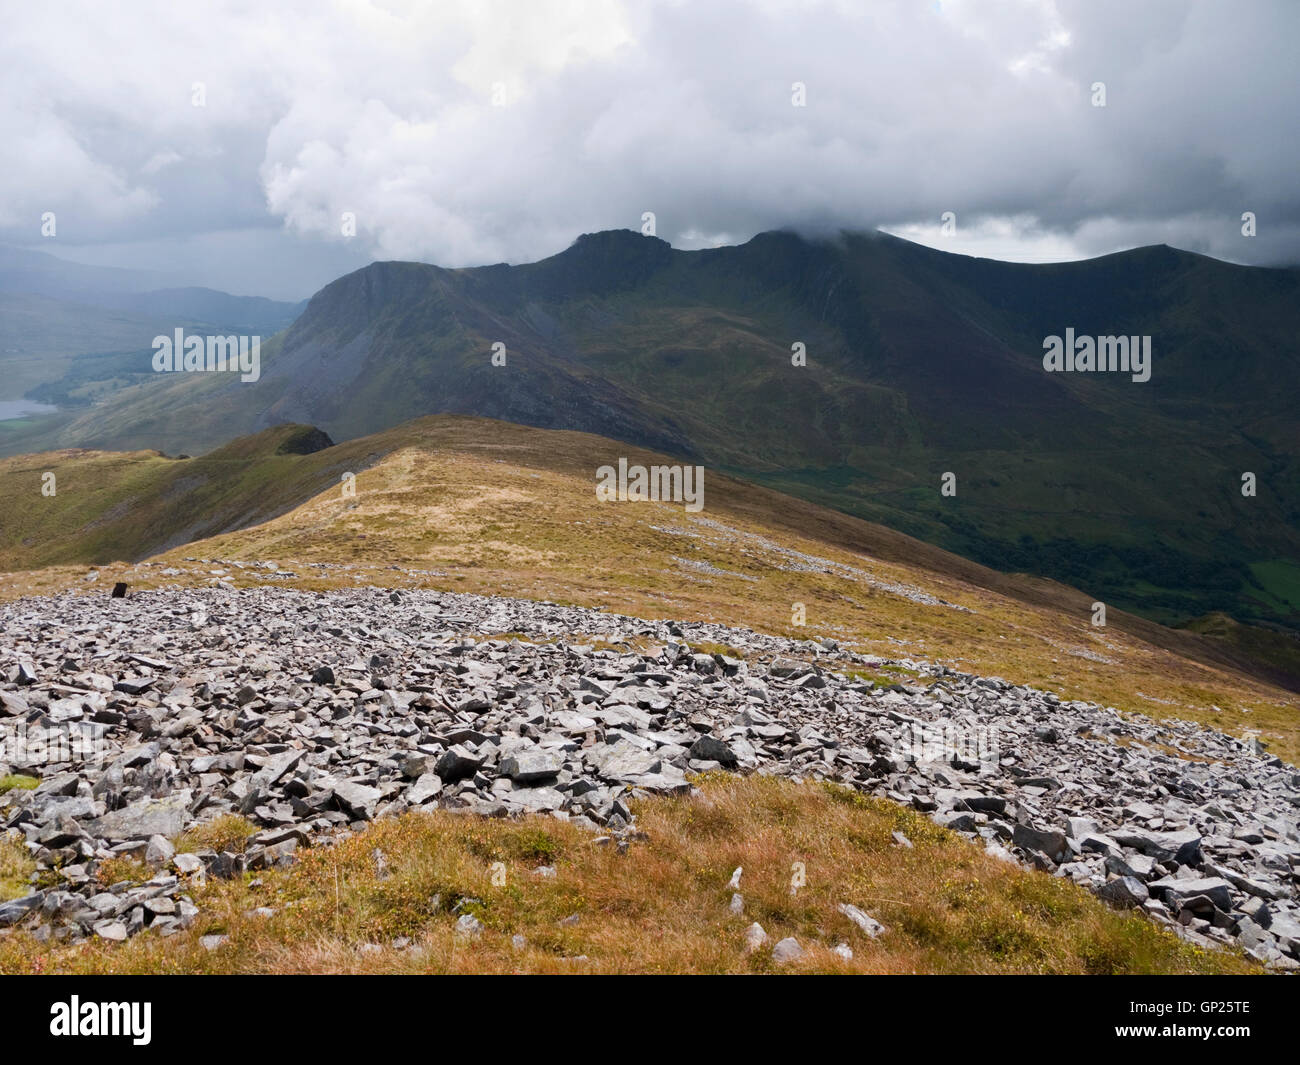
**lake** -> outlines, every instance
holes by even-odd
[[[57,410],[56,406],[22,399],[17,400],[0,400],[0,421],[18,418],[36,414],[52,413]]]

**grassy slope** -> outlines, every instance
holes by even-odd
[[[888,656],[925,655],[1150,714],[1195,717],[1229,728],[1256,725],[1289,758],[1299,747],[1289,695],[1204,662],[1213,644],[1118,614],[1100,632],[1087,625],[1088,597],[1053,584],[1003,576],[882,527],[709,474],[702,515],[668,504],[598,504],[592,486],[597,463],[655,458],[610,440],[443,416],[311,454],[286,453],[310,443],[302,427],[270,431],[203,460],[72,452],[0,462],[0,493],[16,502],[30,547],[15,542],[8,517],[0,523],[0,549],[10,567],[27,555],[112,555],[114,544],[153,543],[196,513],[185,485],[228,522],[273,518],[156,556],[147,564],[111,563],[87,584],[85,566],[55,566],[0,576],[0,595],[65,590],[102,594],[115,578],[139,587],[207,583],[215,566],[186,558],[273,560],[301,575],[289,587],[389,584],[549,598],[648,615],[712,619],[795,636],[826,635]],[[1255,968],[1229,954],[1193,949],[1138,917],[1112,912],[1075,885],[1006,865],[901,807],[818,787],[755,778],[705,781],[696,799],[648,799],[637,806],[644,838],[626,856],[555,820],[485,821],[447,813],[382,822],[339,847],[307,851],[297,867],[193,888],[202,918],[178,936],[50,948],[21,933],[0,939],[0,972],[764,972],[771,956],[743,954],[742,930],[757,919],[774,940],[793,934],[810,951],[800,970],[842,972],[1243,972]],[[834,908],[843,900],[863,906],[890,928],[879,940],[865,941]],[[0,846],[0,893],[19,894],[30,868],[20,850]],[[476,942],[456,940],[451,905],[465,897],[487,928]],[[245,832],[220,823],[179,845],[237,848]],[[973,612],[923,605],[863,581],[912,585]],[[741,865],[745,916],[728,914],[726,880]],[[32,480],[43,467],[59,472],[60,495],[45,501]],[[787,883],[795,860],[808,868],[808,887],[792,898]],[[117,861],[100,872],[106,882],[149,874]],[[221,566],[235,584],[256,584],[267,571]],[[344,499],[337,485],[340,467],[357,473],[357,496]],[[807,628],[790,624],[793,602],[807,604]],[[856,956],[846,964],[828,949],[848,941]],[[890,845],[896,827],[913,839],[913,851]],[[506,863],[506,885],[492,885],[490,864]],[[198,942],[207,933],[230,937],[212,952]],[[381,880],[372,854],[384,852],[391,871]],[[557,868],[554,880],[532,875],[543,862]],[[413,940],[405,951],[390,946],[398,935]]]
[[[13,494],[14,504],[0,522],[0,566],[10,569],[73,561],[100,562],[139,557],[225,529],[243,527],[272,517],[311,497],[341,475],[343,456],[334,451],[300,454],[316,434],[305,426],[284,426],[236,441],[199,458],[173,459],[156,452],[101,452],[73,450],[0,460],[0,479]],[[41,490],[46,472],[55,474],[55,494],[47,497]],[[352,445],[351,454],[365,453],[365,445]]]
[[[796,971],[843,973],[1242,973],[1256,968],[1230,954],[1193,948],[1138,916],[1112,911],[1074,885],[1001,862],[912,812],[839,789],[753,777],[703,780],[695,797],[638,802],[640,839],[625,853],[555,819],[487,820],[444,812],[385,820],[335,847],[311,850],[293,868],[193,888],[200,915],[193,928],[164,939],[146,933],[120,945],[98,942],[52,949],[23,934],[0,940],[0,973],[194,973],[355,972],[404,973],[762,973],[776,968],[768,952],[744,953],[744,928],[758,920],[773,942],[794,935],[807,952]],[[885,923],[882,936],[867,940],[836,907],[847,900]],[[457,903],[484,922],[482,936],[469,941],[455,936]],[[731,873],[741,866],[744,915],[729,913]],[[791,894],[791,870],[796,861],[806,868],[806,886]],[[217,949],[206,950],[198,940],[208,934],[228,937]],[[849,943],[855,956],[846,962],[830,951],[839,942]],[[893,844],[896,829],[913,840],[912,850]],[[120,865],[104,872],[109,878],[133,872]],[[534,873],[543,864],[555,869],[553,878]]]
[[[596,433],[679,454],[904,531],[998,568],[1050,575],[1167,624],[1218,610],[1246,620],[1300,628],[1300,608],[1284,593],[1300,551],[1300,458],[1294,448],[1297,271],[1249,269],[1163,248],[1147,248],[1081,263],[1029,266],[953,256],[894,240],[853,237],[835,244],[810,243],[786,234],[763,234],[744,246],[686,253],[625,232],[596,234],[540,263],[452,271],[415,263],[377,263],[323,289],[293,328],[264,350],[264,379],[248,387],[202,374],[146,381],[63,428],[63,438],[90,447],[156,446],[195,452],[280,420],[312,422],[339,440],[361,436],[427,412],[450,411]],[[1110,375],[1044,374],[1039,363],[1043,336],[1069,326],[1088,334],[1151,334],[1155,349],[1152,381],[1137,385]],[[487,354],[497,340],[508,345],[510,370],[491,368]],[[808,367],[790,367],[790,342],[808,344]],[[957,497],[939,496],[940,473],[958,474]],[[1240,473],[1259,476],[1259,495],[1240,496]],[[23,449],[52,447],[49,434]]]
[[[50,566],[0,577],[0,594],[11,596],[69,588],[90,592],[117,578],[139,587],[208,582],[211,566],[184,561],[190,557],[275,562],[299,575],[284,586],[322,588],[359,583],[430,587],[570,602],[647,616],[714,620],[792,636],[825,635],[887,657],[924,657],[1153,716],[1191,717],[1235,733],[1256,728],[1275,750],[1294,761],[1300,751],[1295,695],[1238,671],[1246,658],[1236,641],[1174,630],[1110,609],[1106,629],[1091,626],[1091,595],[1043,580],[1001,574],[883,527],[707,472],[704,512],[691,516],[678,504],[596,502],[594,468],[624,456],[647,464],[664,459],[610,440],[465,418],[433,417],[306,456],[275,453],[303,431],[286,428],[241,441],[207,459],[175,460],[152,455],[58,454],[0,461],[0,493],[13,504],[0,521],[0,559],[7,568]],[[131,566],[208,508],[227,531]],[[889,584],[915,587],[967,610],[921,604],[888,590]],[[39,496],[39,471],[64,464],[55,501]],[[102,564],[113,556],[125,561],[103,567],[97,583],[84,582],[85,566],[48,564],[72,559]],[[231,569],[227,578],[238,584],[258,584],[265,571]],[[357,497],[344,498],[338,484],[341,470],[357,473]],[[793,604],[805,604],[807,626],[793,625]],[[210,481],[195,488],[191,479],[202,472]]]

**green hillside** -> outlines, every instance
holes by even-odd
[[[376,263],[325,287],[288,331],[263,348],[263,378],[255,385],[216,375],[149,376],[45,435],[10,434],[7,453],[68,445],[198,452],[285,420],[311,423],[344,441],[432,412],[470,413],[537,426],[590,432],[673,453],[890,526],[1003,570],[1035,573],[1075,584],[1101,600],[1173,625],[1217,611],[1242,621],[1300,631],[1294,587],[1300,551],[1300,436],[1295,429],[1300,343],[1300,272],[1235,266],[1160,246],[1084,262],[1027,266],[955,256],[881,236],[848,235],[828,242],[769,232],[741,246],[682,253],[655,239],[620,231],[584,236],[563,253],[534,264],[453,270],[412,263]],[[1042,367],[1043,338],[1071,328],[1079,335],[1151,336],[1152,379],[1136,384],[1127,374],[1047,373]],[[1242,472],[1256,474],[1257,495],[1241,495]],[[956,496],[939,493],[945,472],[956,475]],[[796,342],[806,347],[807,366],[791,365]],[[497,343],[505,344],[506,366],[491,364]]]

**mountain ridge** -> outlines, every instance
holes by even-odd
[[[1158,245],[1068,264],[1012,264],[943,252],[880,233],[817,241],[776,230],[734,247],[684,251],[627,230],[586,235],[538,263],[450,269],[413,262],[374,263],[324,286],[287,330],[263,346],[263,379],[253,386],[183,374],[112,397],[56,434],[9,444],[163,448],[193,452],[283,421],[317,424],[337,440],[354,439],[428,413],[459,413],[607,436],[691,459],[892,526],[988,564],[1092,586],[1100,597],[1167,623],[1183,623],[1217,610],[1253,624],[1300,628],[1300,462],[1294,430],[1300,273],[1282,268],[1243,267]],[[1104,374],[1049,374],[1041,366],[1043,338],[1070,328],[1092,335],[1153,335],[1154,377],[1144,385]],[[1248,501],[1239,492],[1243,470],[1255,473],[1262,488]],[[944,472],[957,475],[956,496],[939,494]],[[805,344],[807,366],[792,366],[791,346]],[[496,344],[504,345],[506,365],[491,363]]]
[[[575,603],[642,616],[663,616],[663,611],[799,637],[808,630],[792,623],[793,604],[802,603],[814,630],[891,657],[913,645],[940,659],[1158,717],[1189,717],[1222,728],[1258,728],[1285,753],[1300,744],[1293,696],[1276,685],[1288,682],[1287,660],[1263,661],[1232,633],[1203,635],[1169,628],[1114,609],[1101,629],[1091,623],[1090,595],[1050,581],[998,572],[888,528],[708,472],[703,513],[687,514],[679,503],[599,503],[594,492],[596,466],[621,456],[647,465],[672,459],[604,438],[455,416],[431,416],[364,439],[327,446],[310,426],[280,426],[192,460],[141,453],[67,452],[0,460],[0,490],[23,505],[0,520],[0,594],[7,598],[73,589],[87,594],[117,579],[139,588],[227,581],[255,587],[269,580],[304,589],[402,585],[417,573],[427,587]],[[51,499],[37,495],[43,471],[55,472],[59,491]],[[199,559],[226,559],[219,572]]]

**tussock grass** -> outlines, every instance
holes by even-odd
[[[154,870],[140,858],[122,855],[104,859],[96,870],[95,879],[101,887],[108,888],[120,883],[137,883],[145,881],[154,875]]]
[[[0,902],[26,895],[32,891],[29,879],[36,867],[19,833],[0,834]]]
[[[257,826],[239,815],[225,814],[190,830],[176,840],[177,852],[193,852],[208,849],[219,852],[223,851],[237,853],[244,851],[248,837],[257,832]]]
[[[757,920],[774,941],[795,935],[808,953],[794,971],[882,973],[1222,973],[1258,971],[1237,955],[1195,949],[1136,914],[1113,911],[1077,886],[1001,862],[909,810],[836,787],[710,773],[695,795],[638,802],[640,838],[623,855],[615,845],[556,819],[489,820],[441,811],[384,819],[333,847],[307,849],[296,866],[193,888],[201,913],[193,928],[165,940],[147,932],[123,944],[42,945],[23,933],[0,939],[0,972],[295,972],[762,973],[775,969],[768,949],[746,955],[743,930]],[[836,908],[850,901],[883,922],[889,931],[875,940],[864,937]],[[744,915],[730,914],[728,879],[741,866]],[[476,939],[456,938],[457,915],[473,913],[485,927]],[[840,941],[852,945],[854,960],[845,962],[830,951]],[[198,942],[207,933],[230,937],[211,952]],[[795,862],[806,870],[806,885],[790,893]],[[908,834],[915,847],[903,849],[891,840],[894,829]],[[268,918],[252,912],[262,905],[276,911]],[[555,869],[553,878],[536,875],[542,865]],[[520,950],[511,945],[516,933],[527,941]]]

